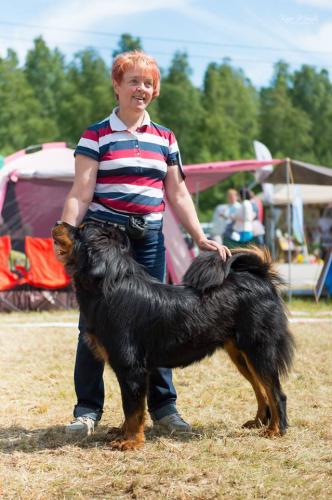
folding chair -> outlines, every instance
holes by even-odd
[[[9,263],[10,259],[11,245],[10,235],[5,235],[0,237],[0,303],[5,304],[6,308],[17,311],[19,310],[11,301],[7,300],[5,292],[14,289],[21,281],[19,275],[11,272]]]
[[[62,306],[63,305],[57,298],[58,292],[68,290],[70,283],[70,278],[65,271],[64,266],[56,259],[53,244],[52,238],[42,238],[26,236],[25,241],[25,251],[29,264],[29,269],[24,275],[24,283],[30,286],[34,291],[39,292],[42,299],[42,303],[46,302],[53,305],[57,303]]]

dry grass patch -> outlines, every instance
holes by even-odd
[[[174,372],[178,396],[178,405],[184,417],[194,425],[193,435],[173,437],[157,434],[148,426],[146,445],[142,450],[124,453],[110,450],[105,437],[108,425],[118,425],[122,419],[119,389],[112,373],[108,369],[105,375],[107,399],[103,421],[92,438],[81,441],[70,440],[63,432],[63,426],[70,418],[74,398],[72,372],[76,342],[75,328],[17,328],[11,325],[47,321],[74,322],[77,316],[75,312],[1,315],[2,324],[0,337],[1,365],[0,494],[5,499],[166,499],[269,498],[332,498],[331,451],[332,440],[331,425],[331,362],[332,327],[331,322],[293,326],[298,346],[295,367],[284,387],[288,396],[290,428],[285,437],[271,440],[261,437],[258,431],[241,429],[241,424],[255,414],[255,400],[251,389],[222,352],[198,365]]]

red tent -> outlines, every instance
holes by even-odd
[[[186,176],[186,183],[190,193],[201,192],[218,183],[237,172],[250,171],[254,171],[267,165],[276,165],[281,163],[285,160],[266,160],[262,161],[254,160],[238,160],[234,161],[224,161],[199,164],[187,165],[184,168]]]

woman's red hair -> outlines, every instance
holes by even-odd
[[[123,76],[126,71],[131,70],[135,67],[139,67],[152,77],[153,83],[153,98],[158,97],[160,90],[160,72],[157,64],[154,58],[146,54],[142,51],[138,50],[133,50],[135,51],[130,51],[119,54],[114,60],[112,67],[111,75],[113,80],[120,84],[122,80]]]

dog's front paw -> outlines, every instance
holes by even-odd
[[[283,432],[278,428],[280,427],[270,427],[272,428],[267,428],[262,432],[262,436],[268,438],[273,438],[280,437],[286,433],[284,432]]]
[[[111,448],[114,449],[122,451],[132,450],[140,448],[143,444],[143,441],[139,440],[127,439],[116,439],[110,443]]]

